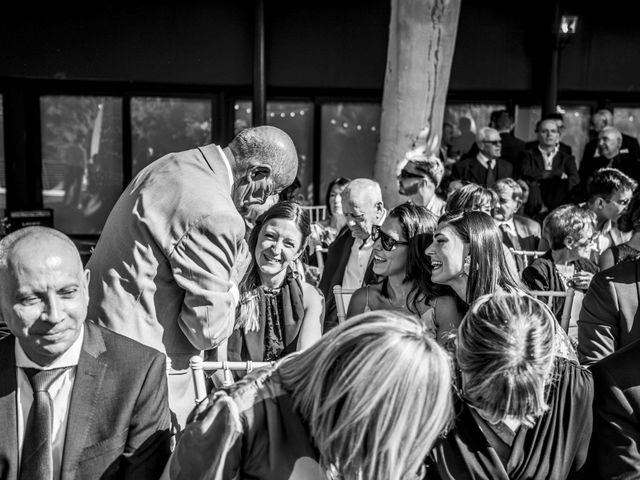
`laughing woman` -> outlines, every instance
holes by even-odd
[[[306,283],[299,275],[295,264],[304,250],[309,233],[309,215],[298,203],[285,201],[275,204],[258,220],[249,240],[249,246],[253,261],[240,287],[240,298],[234,330],[227,344],[227,358],[232,361],[274,361],[289,353],[307,348],[320,338],[323,315],[323,298],[316,288]],[[219,358],[226,359],[224,353]]]
[[[360,313],[373,310],[394,310],[420,317],[431,326],[435,298],[439,298],[439,308],[445,308],[445,303],[449,302],[449,309],[454,306],[453,298],[443,295],[444,291],[430,280],[430,265],[423,253],[426,247],[430,243],[437,224],[436,218],[427,208],[409,203],[404,203],[391,210],[382,225],[374,228],[373,235],[375,242],[372,254],[373,258],[373,271],[378,277],[384,279],[380,283],[364,286],[355,292],[349,305],[348,318]]]

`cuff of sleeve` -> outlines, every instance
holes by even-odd
[[[229,292],[232,296],[234,300],[234,308],[236,307],[239,301],[239,292],[238,288],[236,284],[232,282],[232,286],[229,290]]]

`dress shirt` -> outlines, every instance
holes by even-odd
[[[511,236],[517,236],[517,234],[514,221],[512,216],[511,220],[500,222],[499,223],[500,228],[505,228],[505,226]]]
[[[476,157],[479,162],[484,168],[488,170],[489,168],[494,169],[496,164],[496,160],[494,159],[490,159],[486,156],[483,153],[479,152]]]
[[[553,159],[554,159],[559,150],[559,147],[557,146],[549,152],[548,153],[545,149],[544,151],[539,145],[538,148],[541,153],[545,163],[545,170],[549,171],[552,170]]]
[[[79,361],[84,337],[84,324],[79,336],[69,349],[48,366],[41,366],[32,361],[26,354],[16,338],[15,343],[16,372],[17,388],[17,394],[16,398],[17,404],[18,464],[21,456],[27,419],[33,402],[33,391],[28,378],[22,368],[33,368],[43,370],[68,367],[76,367]],[[70,368],[53,382],[48,391],[52,399],[53,407],[52,447],[53,465],[53,480],[60,479],[60,474],[70,401],[76,374],[76,368]]]
[[[369,261],[374,243],[370,236],[365,240],[356,237],[352,246],[350,255],[344,273],[342,283],[342,287],[346,289],[356,289],[361,287],[363,282],[364,277]],[[344,294],[343,299],[345,310],[347,310],[350,302],[351,294]]]

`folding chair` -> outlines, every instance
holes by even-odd
[[[338,323],[342,323],[346,318],[346,309],[344,303],[343,295],[350,295],[354,293],[356,289],[343,289],[341,285],[334,285],[333,290],[335,300],[337,316]]]
[[[530,294],[534,297],[544,302],[552,309],[553,300],[557,298],[564,298],[565,300],[561,316],[560,323],[561,327],[568,333],[571,318],[572,306],[575,293],[575,289],[570,287],[565,291],[531,291]]]
[[[315,250],[315,252],[317,264],[319,271],[320,276],[322,276],[323,271],[324,267],[324,254],[328,253],[328,248],[324,248],[320,245],[316,245]]]
[[[531,261],[536,259],[540,257],[546,253],[545,251],[537,251],[521,250],[517,250],[513,248],[509,248],[509,249],[513,255],[517,262],[518,257],[524,265],[529,265]]]
[[[317,205],[313,206],[308,206],[302,207],[309,212],[310,220],[311,223],[317,223],[325,220],[326,216],[326,205]]]
[[[193,378],[195,394],[195,400],[196,404],[206,398],[208,394],[206,386],[206,382],[205,371],[215,372],[222,369],[224,378],[222,386],[228,386],[233,384],[234,380],[231,371],[245,371],[248,373],[254,369],[274,365],[276,362],[253,362],[249,361],[243,362],[229,362],[225,361],[221,362],[205,362],[202,357],[196,355],[190,358],[189,363]]]

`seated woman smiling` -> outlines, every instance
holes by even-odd
[[[259,218],[248,242],[253,261],[240,287],[240,300],[237,310],[234,330],[226,345],[226,356],[223,348],[219,349],[219,360],[244,361],[274,361],[289,353],[306,348],[320,339],[323,316],[323,298],[320,292],[301,278],[296,267],[296,263],[304,251],[309,231],[309,214],[296,202],[285,201],[275,204]]]
[[[347,314],[348,318],[360,313],[373,310],[396,310],[422,318],[432,326],[433,322],[429,317],[433,314],[433,301],[441,296],[440,305],[443,309],[446,302],[450,303],[449,308],[454,306],[453,297],[443,296],[444,289],[437,286],[430,279],[431,272],[429,260],[423,254],[426,247],[431,241],[436,225],[436,217],[425,207],[405,202],[391,210],[381,226],[374,226],[373,237],[375,242],[372,254],[373,260],[373,272],[382,280],[376,284],[367,285],[357,290],[352,297]]]

